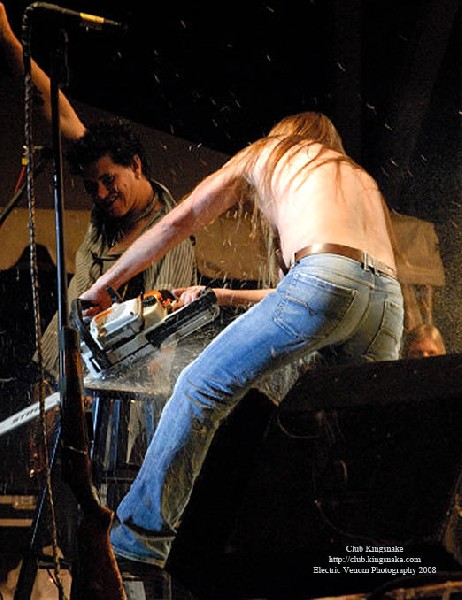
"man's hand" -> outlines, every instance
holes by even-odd
[[[78,297],[84,302],[87,307],[83,311],[83,316],[88,317],[92,317],[104,310],[112,305],[111,297],[107,291],[96,283],[91,288]]]
[[[177,299],[172,303],[172,307],[175,311],[180,308],[189,304],[198,298],[201,293],[207,286],[203,286],[197,285],[184,288],[178,288],[173,290],[172,292]]]

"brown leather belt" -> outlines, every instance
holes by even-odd
[[[352,247],[328,243],[320,243],[301,248],[299,251],[295,252],[291,264],[292,265],[304,257],[315,254],[330,253],[340,255],[352,259],[361,263],[364,269],[369,269],[377,273],[384,274],[396,278],[396,270],[384,263],[373,258],[364,251]]]

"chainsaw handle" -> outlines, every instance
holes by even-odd
[[[80,307],[78,310],[81,312],[81,311],[94,306],[97,306],[97,304],[96,304],[90,300],[86,300],[78,298]]]
[[[88,308],[95,305],[90,301],[77,298],[71,302],[71,320],[78,331],[83,341],[97,360],[101,367],[105,369],[109,367],[110,363],[105,354],[98,345],[90,334],[88,325],[87,325],[83,316],[83,309]]]

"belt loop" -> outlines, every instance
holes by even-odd
[[[361,263],[363,270],[369,270],[369,258],[367,252],[363,251],[361,251]]]
[[[374,259],[370,257],[368,253],[364,252],[363,253],[363,268],[370,271],[376,275],[378,275],[378,269]]]

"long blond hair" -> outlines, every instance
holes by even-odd
[[[314,112],[304,112],[285,117],[275,124],[269,132],[268,137],[279,136],[290,139],[290,138],[305,139],[320,143],[324,146],[341,154],[346,155],[342,140],[339,133],[329,118],[322,113]]]
[[[269,153],[262,175],[262,191],[265,196],[271,197],[272,180],[277,166],[284,157],[302,152],[308,147],[315,144],[321,146],[316,154],[294,177],[314,164],[316,169],[327,162],[347,162],[355,167],[360,168],[346,153],[340,135],[330,119],[322,113],[314,112],[304,112],[284,117],[272,127],[267,136],[259,139],[236,154],[229,162],[239,166],[245,178],[245,174],[253,169],[263,149],[272,138],[275,142],[274,146]],[[242,192],[241,196],[248,197],[249,189],[243,182]],[[317,161],[323,154],[327,154],[325,160]],[[334,151],[335,155],[327,151]]]

